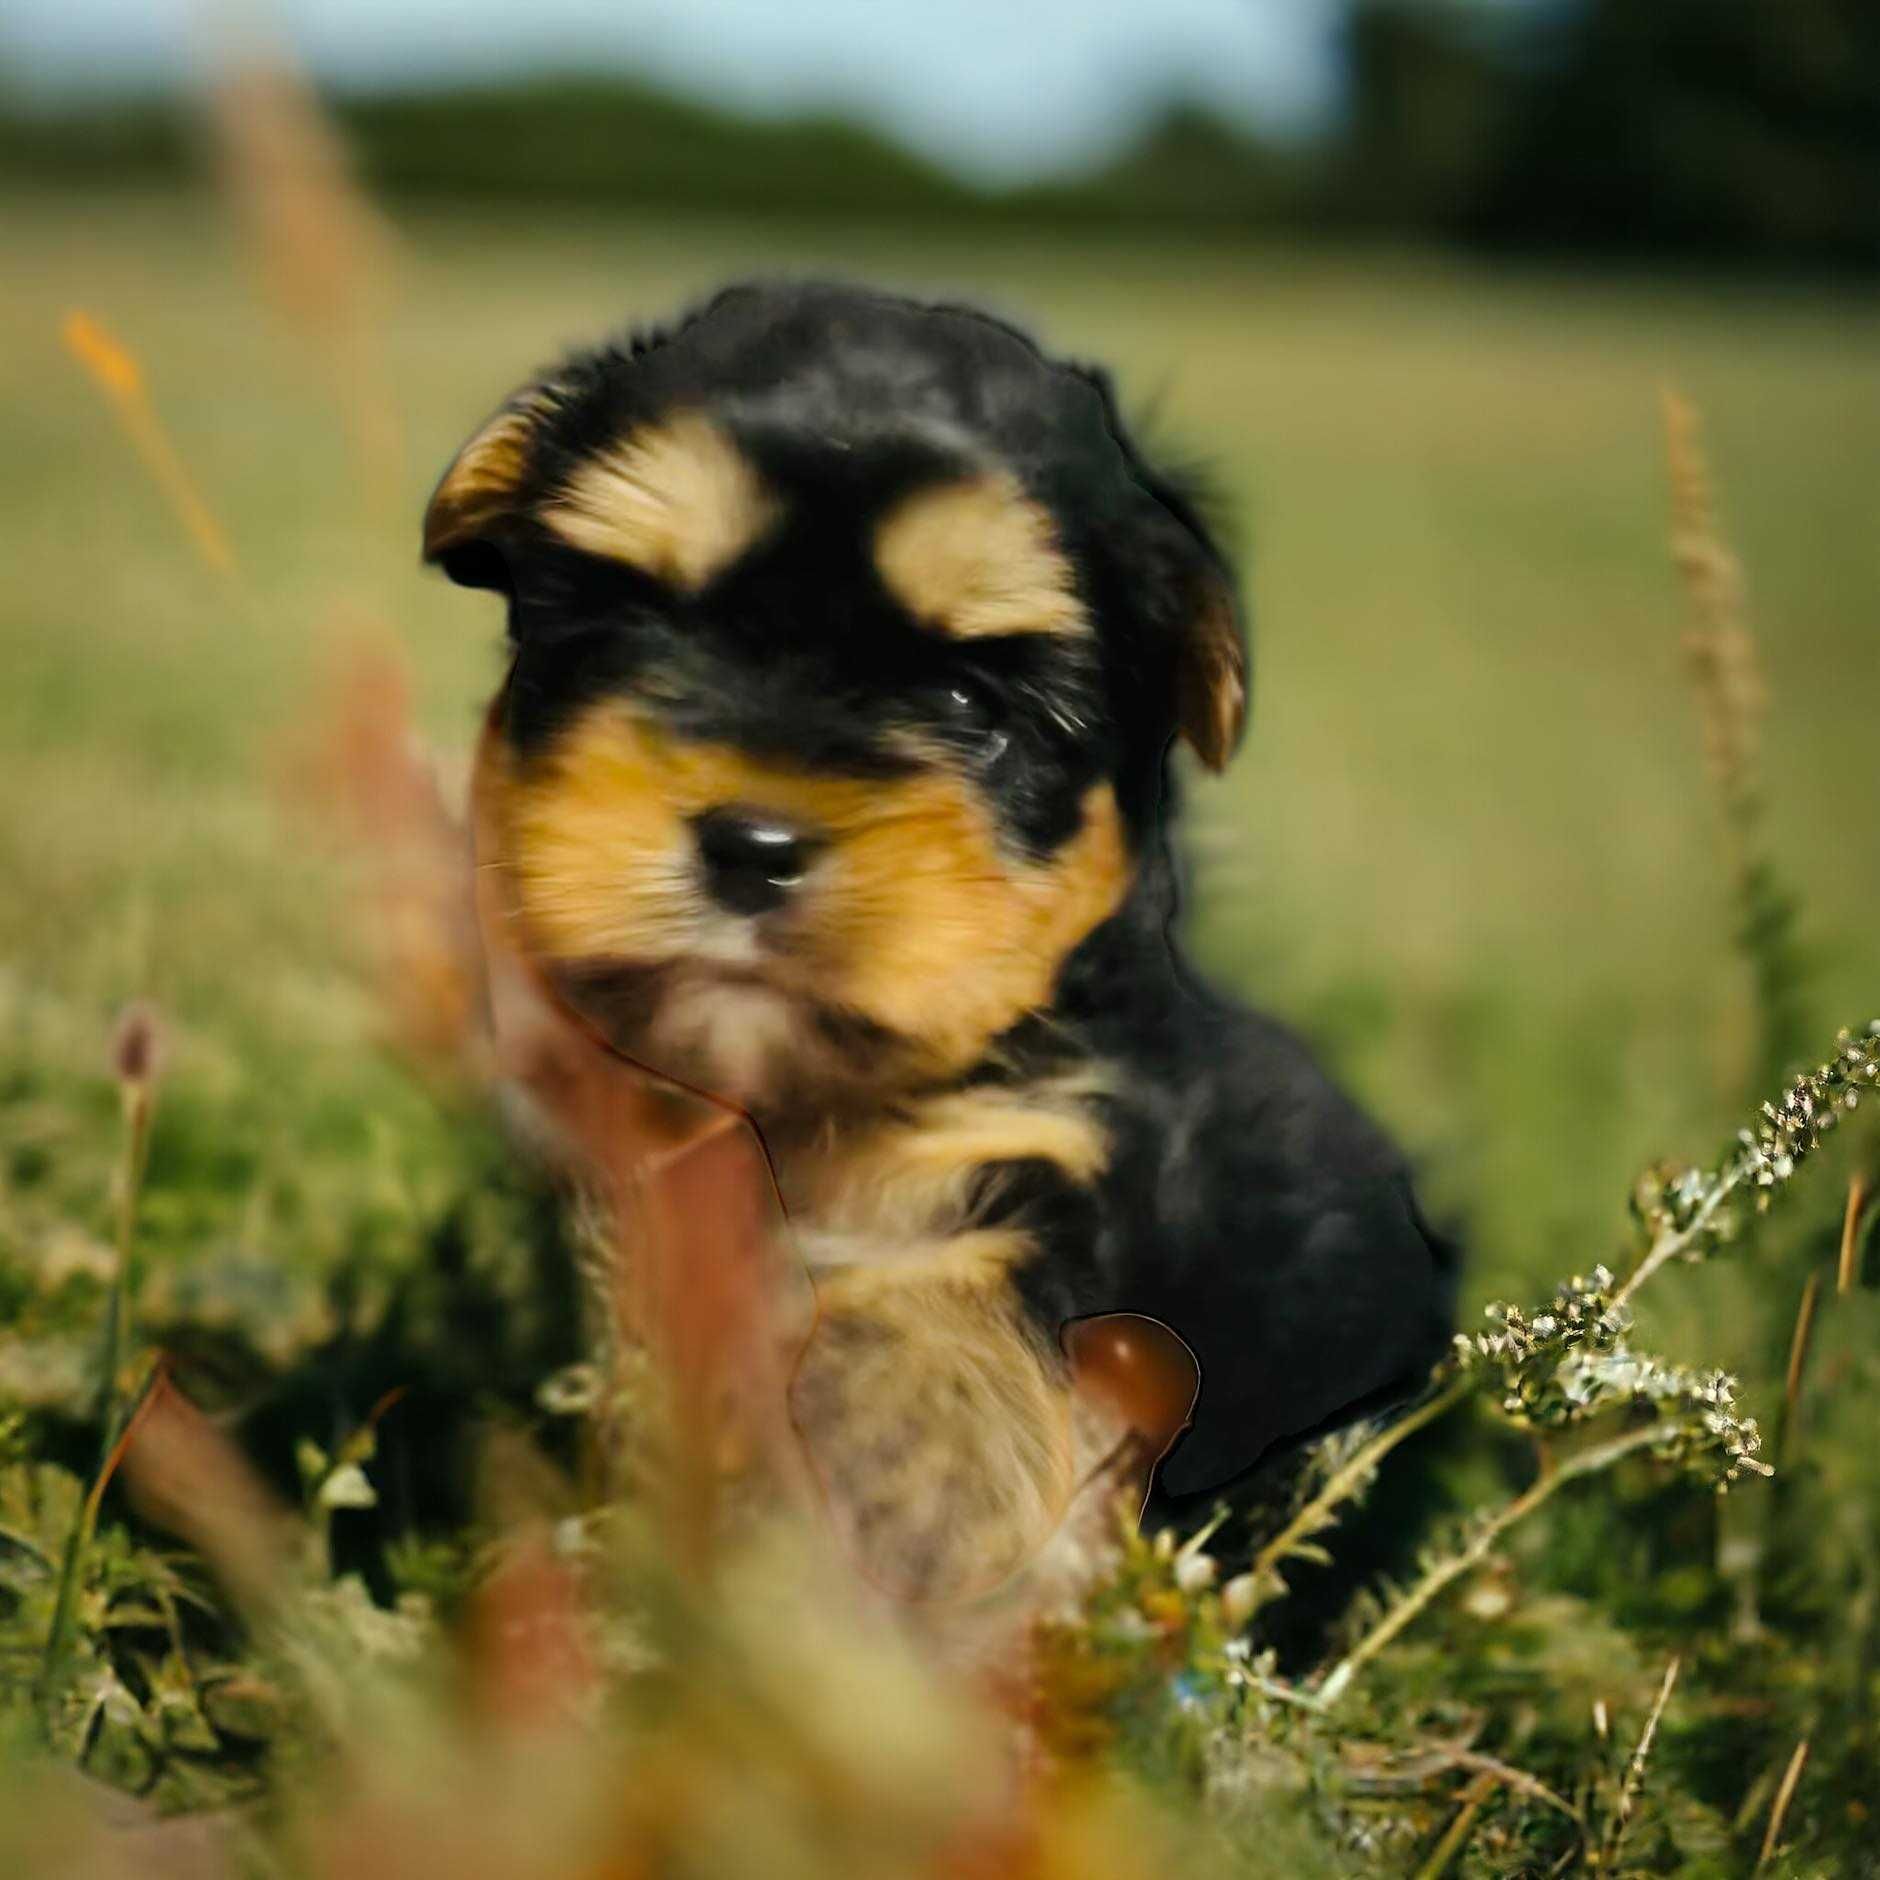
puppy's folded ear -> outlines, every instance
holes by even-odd
[[[1225,569],[1211,562],[1189,585],[1188,608],[1176,654],[1175,695],[1177,729],[1210,771],[1222,772],[1240,742],[1247,712],[1247,641],[1237,598]]]
[[[512,397],[461,447],[435,488],[426,511],[423,528],[423,558],[460,585],[506,592],[510,586],[503,541],[518,512],[530,473],[535,433],[552,404],[547,388],[534,385]]]
[[[1245,726],[1248,701],[1248,635],[1229,560],[1217,542],[1209,517],[1220,508],[1207,477],[1193,466],[1181,470],[1144,453],[1121,418],[1112,381],[1100,368],[1078,368],[1099,402],[1110,437],[1120,449],[1138,489],[1148,498],[1147,528],[1129,533],[1132,585],[1145,581],[1154,595],[1155,637],[1173,646],[1172,702],[1175,729],[1211,771],[1222,771],[1237,748]]]

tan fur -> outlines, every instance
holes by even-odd
[[[542,522],[572,546],[603,558],[624,562],[684,592],[697,592],[768,533],[782,513],[778,500],[725,430],[700,412],[683,411],[637,431],[577,468],[541,514]]]
[[[792,1385],[791,1407],[832,1511],[865,1574],[886,1590],[914,1599],[956,1598],[989,1591],[1045,1545],[1070,1502],[1074,1484],[1068,1375],[1027,1329],[1000,1260],[980,1265],[949,1259],[940,1271],[873,1268],[836,1276],[819,1286],[819,1320]]]
[[[651,1026],[643,1053],[647,1061],[683,1067],[721,1096],[740,1104],[761,1100],[793,1060],[799,1064],[816,1049],[794,1000],[763,987],[695,982],[677,989],[663,1002]]]
[[[1019,1089],[968,1089],[921,1100],[883,1122],[832,1132],[817,1153],[791,1162],[786,1196],[824,1235],[921,1245],[924,1237],[965,1227],[975,1182],[989,1166],[1024,1161],[1047,1161],[1078,1187],[1092,1182],[1107,1160],[1108,1141],[1087,1100],[1101,1087],[1093,1077],[1059,1079]],[[897,1252],[894,1263],[904,1265],[909,1255]]]
[[[1205,597],[1189,629],[1178,670],[1177,709],[1180,731],[1210,770],[1222,771],[1237,745],[1244,727],[1247,698],[1245,653],[1235,623],[1233,598],[1224,588]]]
[[[731,747],[678,739],[611,699],[588,709],[540,760],[511,768],[498,796],[508,883],[523,942],[551,961],[750,964],[748,928],[720,917],[695,885],[689,818],[726,802],[754,804],[825,835],[829,844],[780,922],[761,968],[769,986],[864,1016],[911,1042],[928,1076],[965,1069],[997,1034],[1047,1001],[1064,958],[1121,901],[1129,869],[1118,809],[1109,785],[1094,785],[1085,797],[1083,828],[1041,864],[1007,854],[989,810],[958,774],[937,768],[894,781],[838,777],[756,760]]]
[[[818,1287],[819,1299],[847,1310],[868,1307],[872,1301],[898,1298],[907,1287],[974,1293],[995,1291],[1013,1268],[1036,1250],[1030,1235],[1013,1227],[972,1227],[942,1232],[935,1223],[935,1232],[915,1227],[907,1235],[873,1236],[852,1233],[844,1242],[851,1258],[838,1269],[826,1266]]]
[[[1077,597],[1072,567],[1059,546],[1049,512],[1025,496],[1014,478],[1002,472],[915,492],[892,510],[877,527],[874,546],[876,564],[889,591],[922,623],[959,638],[1028,633],[1088,635],[1091,626]]]
[[[527,467],[529,443],[549,396],[540,390],[510,403],[489,420],[461,449],[434,492],[424,520],[423,553],[428,560],[478,537],[510,509]]]

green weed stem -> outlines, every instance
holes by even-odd
[[[1474,1391],[1475,1379],[1459,1375],[1417,1407],[1367,1441],[1256,1555],[1250,1568],[1256,1583],[1275,1569],[1300,1540],[1319,1530],[1342,1502],[1359,1492],[1385,1457],[1410,1436],[1439,1418]]]
[[[1655,1423],[1584,1451],[1538,1477],[1530,1487],[1491,1515],[1467,1544],[1431,1567],[1321,1680],[1316,1691],[1322,1705],[1330,1708],[1350,1687],[1356,1676],[1451,1584],[1482,1561],[1509,1530],[1538,1509],[1568,1483],[1605,1470],[1631,1454],[1663,1444],[1684,1432],[1696,1433],[1700,1427],[1694,1419],[1687,1423]]]
[[[131,1400],[122,1395],[121,1379],[129,1337],[131,1281],[138,1207],[147,1168],[153,1107],[155,1042],[147,1014],[134,1008],[121,1025],[116,1047],[125,1129],[116,1188],[114,1271],[105,1311],[98,1406],[99,1454],[93,1481],[67,1538],[51,1622],[41,1657],[36,1690],[43,1727],[50,1733],[53,1707],[62,1686],[78,1604],[103,1493],[121,1457],[137,1410],[147,1401],[161,1369],[154,1366]]]

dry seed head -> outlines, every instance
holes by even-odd
[[[110,1050],[111,1071],[116,1081],[129,1092],[148,1089],[155,1081],[161,1061],[161,1036],[154,1010],[146,1002],[138,1001],[124,1008],[114,1026]]]
[[[1707,766],[1727,808],[1734,810],[1753,802],[1767,692],[1749,623],[1742,567],[1719,529],[1709,465],[1702,447],[1700,421],[1695,408],[1669,387],[1662,393],[1672,512],[1671,549],[1690,599],[1694,621],[1682,638],[1692,685],[1699,706]]]

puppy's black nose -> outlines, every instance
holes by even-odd
[[[752,916],[778,909],[795,889],[821,844],[799,828],[762,810],[726,805],[696,816],[692,826],[709,893],[722,908],[741,915]]]

